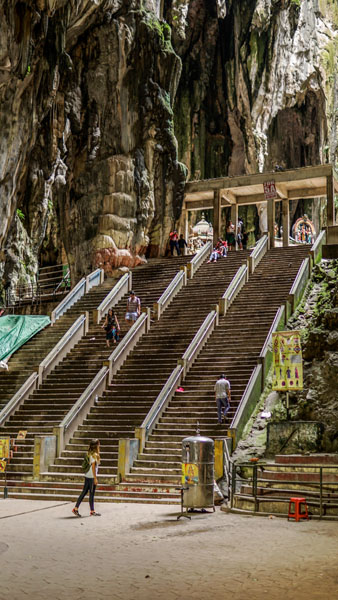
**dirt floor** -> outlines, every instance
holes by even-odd
[[[193,514],[191,522],[184,519],[176,520],[177,506],[166,506],[134,504],[103,504],[95,507],[102,513],[102,517],[89,517],[88,504],[83,504],[83,519],[71,516],[71,504],[0,499],[0,599],[69,600],[132,599],[143,600],[203,600],[259,600],[266,598],[270,600],[332,600],[338,597],[338,523],[313,521],[296,523],[282,519],[240,516],[221,512],[218,507],[215,514]]]

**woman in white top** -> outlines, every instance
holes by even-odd
[[[75,506],[72,511],[75,516],[82,517],[79,513],[78,509],[82,501],[88,492],[89,492],[90,516],[101,516],[100,513],[95,512],[94,507],[94,499],[95,491],[97,484],[97,478],[98,466],[100,463],[100,441],[97,439],[95,439],[90,442],[88,450],[89,466],[88,470],[85,474],[85,479],[83,489],[77,501]]]

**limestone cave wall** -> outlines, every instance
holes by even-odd
[[[146,253],[152,257],[164,251],[169,230],[179,218],[185,177],[198,178],[254,172],[273,167],[276,162],[288,168],[326,161],[337,162],[338,92],[337,61],[338,8],[333,0],[10,0],[0,5],[0,280],[12,284],[30,282],[36,276],[39,260],[47,263],[68,260],[74,281],[94,267],[103,266],[108,274],[118,265],[136,265]]]

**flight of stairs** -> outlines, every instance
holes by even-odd
[[[48,326],[39,332],[14,353],[8,362],[9,370],[0,372],[0,411],[20,388],[27,379],[58,342],[78,317],[86,311],[92,312],[99,305],[109,292],[115,282],[111,279],[107,279],[104,283],[99,286],[93,288],[81,298],[63,315],[57,320],[53,326]]]
[[[256,507],[252,491],[252,468],[238,466],[239,484],[240,488],[234,496],[233,511],[251,513],[255,511],[265,514],[287,515],[290,497],[305,497],[310,515],[319,516],[320,512],[320,467],[322,471],[322,518],[338,518],[338,454],[314,454],[310,455],[276,455],[273,461],[259,461],[256,466],[257,470],[257,494]]]
[[[143,453],[139,455],[123,485],[124,491],[136,489],[146,491],[162,485],[172,493],[180,483],[181,473],[181,449],[182,439],[195,434],[198,425],[201,434],[213,438],[224,437],[235,413],[249,380],[278,308],[288,299],[289,292],[301,263],[308,251],[306,247],[272,248],[263,259],[225,316],[221,318],[219,327],[214,330],[202,352],[195,362],[182,385],[184,389],[183,393],[177,392],[147,442]],[[216,405],[214,395],[214,384],[222,372],[231,382],[231,407],[224,424],[218,426]]]
[[[176,364],[206,316],[216,304],[240,266],[247,257],[247,252],[238,252],[213,265],[202,265],[193,280],[189,280],[188,285],[176,296],[159,321],[153,324],[149,333],[140,340],[113,381],[111,385],[80,427],[62,454],[42,477],[39,485],[27,483],[27,489],[34,490],[34,497],[50,497],[62,499],[75,499],[82,485],[83,477],[81,463],[90,439],[97,437],[101,440],[101,464],[99,472],[99,487],[96,495],[102,500],[112,498],[112,481],[117,473],[118,440],[122,437],[133,437],[135,427],[140,425]],[[143,296],[135,277],[143,272],[136,270],[133,276],[133,287],[138,295]],[[114,498],[118,500],[119,492],[115,487]],[[163,278],[157,277],[158,283],[163,283]],[[149,288],[147,280],[144,285]]]
[[[58,425],[103,365],[103,361],[111,354],[112,348],[106,348],[105,333],[101,325],[91,323],[88,332],[54,370],[45,379],[39,389],[35,390],[19,409],[0,429],[0,434],[16,438],[18,431],[27,430],[26,439],[15,442],[18,449],[8,466],[7,473],[8,480],[13,483],[13,492],[21,480],[32,479],[34,436],[52,434],[53,426]],[[164,291],[182,264],[186,263],[192,257],[181,257],[171,260],[153,260],[148,264],[137,269],[133,274],[133,286],[137,294],[141,297],[143,306],[152,305]],[[49,330],[53,332],[63,320],[68,324],[63,330],[68,328],[78,315],[86,311],[93,312],[107,295],[112,287],[112,281],[106,281],[103,285],[93,289],[76,304]],[[127,293],[115,308],[118,316],[123,336],[127,329],[124,319],[127,297]],[[40,362],[36,345],[32,345],[26,353],[31,359],[31,365],[26,377],[33,371],[32,367]],[[9,375],[12,371],[12,360],[17,360],[19,365],[22,365],[22,353],[19,361],[15,356],[11,361]],[[49,344],[43,355],[44,357],[54,344]]]

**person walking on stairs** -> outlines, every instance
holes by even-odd
[[[220,425],[222,422],[222,417],[225,421],[225,417],[230,407],[231,394],[231,390],[230,383],[226,378],[224,374],[221,374],[219,379],[216,381],[214,389],[215,391],[215,397],[217,406],[218,422]]]
[[[141,311],[141,303],[140,298],[138,298],[135,294],[135,292],[131,290],[129,293],[129,297],[127,301],[127,311],[125,317],[125,319],[129,327],[137,320],[140,315]]]
[[[110,340],[113,340],[113,343],[117,343],[119,340],[119,336],[120,328],[116,313],[111,309],[109,309],[105,319],[105,321],[102,327],[106,332],[106,342],[108,349],[110,346]]]
[[[85,479],[83,489],[77,501],[75,506],[72,510],[73,514],[78,517],[81,517],[78,509],[85,496],[89,491],[90,516],[101,516],[100,513],[95,512],[94,505],[94,497],[97,484],[97,479],[98,467],[100,463],[100,442],[97,438],[90,442],[87,455],[88,457],[88,469],[85,473]]]
[[[174,250],[175,248],[176,250],[178,257],[181,253],[178,241],[178,235],[177,230],[173,230],[169,235],[170,249],[171,256],[173,256]]]
[[[180,234],[180,237],[178,241],[178,245],[180,250],[180,252],[182,255],[186,255],[186,248],[189,246],[184,238],[183,234]]]

